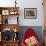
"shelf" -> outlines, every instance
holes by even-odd
[[[0,14],[3,15],[19,15],[18,10],[19,12],[19,7],[0,7]]]
[[[19,17],[19,7],[0,7],[0,22],[1,24],[0,24],[0,31],[1,33],[0,34],[1,39],[0,39],[0,46],[18,46],[18,42],[20,41],[18,40],[18,31],[19,31],[20,27],[18,23],[18,17]],[[7,35],[7,39],[5,35]],[[14,20],[14,23],[13,23],[13,20]],[[9,30],[9,29],[11,29]],[[10,38],[12,38],[10,39]],[[11,18],[10,17],[11,17]],[[15,18],[16,18],[16,19]],[[6,32],[5,31],[6,31]],[[13,31],[13,32],[12,31]],[[12,33],[11,32],[12,32]],[[6,34],[5,33],[6,33]],[[5,35],[4,34],[5,34]],[[6,38],[6,39],[5,38]],[[15,40],[14,40],[15,39]],[[8,40],[8,41],[7,40]],[[17,40],[17,41],[16,41]]]
[[[15,43],[20,41],[18,40],[14,40],[16,41],[9,40],[11,41],[2,41],[5,43],[13,43],[14,42]]]
[[[15,41],[13,41],[9,42],[11,41],[7,42],[2,42],[3,46],[18,46],[18,41],[13,42]]]
[[[8,10],[6,9],[10,10],[8,9],[12,10],[13,9],[18,10],[20,8],[18,7],[0,7],[0,10]]]
[[[1,30],[1,31],[6,28],[12,29],[14,31],[15,28],[18,32],[20,28],[19,24],[0,24]]]
[[[1,16],[0,21],[2,22],[0,24],[6,24],[7,23],[7,24],[12,24],[12,22],[13,20],[11,21],[11,18],[9,22],[9,15],[11,17],[13,16],[15,17],[17,16],[17,18],[15,19],[16,21],[14,21],[15,23],[13,23],[13,24],[18,24],[18,16],[19,16],[19,7],[0,7],[0,16]],[[9,23],[11,21],[11,23]]]

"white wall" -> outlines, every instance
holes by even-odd
[[[43,11],[42,0],[25,0],[21,3],[21,7],[20,10],[21,8],[20,14],[21,12],[20,16],[21,20],[19,19],[22,26],[24,25],[25,27],[25,25],[28,26],[43,26]],[[37,19],[24,19],[24,8],[37,8]],[[22,1],[23,0],[21,0],[21,1]]]
[[[22,26],[43,26],[43,11],[42,0],[17,0],[18,4],[19,8],[20,6],[19,15],[20,15],[19,18],[19,24]],[[37,8],[37,19],[24,19],[24,8]],[[14,1],[16,0],[0,0],[0,6],[3,6],[1,7],[6,6],[6,7],[9,6],[15,6],[15,5]]]

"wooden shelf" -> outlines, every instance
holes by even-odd
[[[11,9],[10,10],[14,9],[19,10],[19,7],[0,7],[0,10],[6,10],[9,9],[7,10]]]
[[[20,27],[18,23],[18,17],[19,17],[19,7],[0,7],[0,20],[1,20],[1,24],[0,24],[0,32],[3,33],[3,31],[4,29],[12,29],[10,31],[14,31],[14,35],[15,35],[15,33],[18,33],[19,29],[20,29]],[[2,34],[1,34],[1,41],[0,41],[0,46],[18,46],[18,41],[13,41],[13,40],[15,36],[14,36],[13,39],[11,39],[9,41],[5,41],[4,39],[2,39],[3,37],[2,37]],[[7,17],[9,17],[9,16],[14,16],[15,17],[17,16],[17,24],[8,24],[8,20]],[[17,37],[17,34],[16,35],[17,38],[19,38]],[[5,18],[6,18],[6,19]],[[3,34],[4,35],[4,34]],[[13,35],[13,34],[12,34]],[[11,37],[12,38],[12,37]],[[16,40],[16,39],[15,39]],[[18,39],[17,40],[18,40]]]
[[[0,14],[2,14],[2,11],[7,11],[4,13],[8,12],[7,15],[15,15],[19,15],[19,7],[0,7]],[[10,12],[11,12],[14,14],[10,14]],[[4,15],[6,15],[5,13]],[[16,12],[18,13],[15,13]],[[9,14],[8,14],[8,13],[9,13]]]
[[[5,41],[1,42],[3,41],[0,42],[1,44],[0,45],[7,46],[18,46],[18,43],[20,42],[16,41],[7,41],[3,42]]]
[[[2,41],[6,43],[11,42],[9,43],[15,42],[19,42],[19,40],[14,40],[16,41],[9,40],[11,41]]]
[[[13,16],[16,17],[17,16],[17,24],[18,24],[18,16],[19,16],[19,7],[0,7],[0,15],[1,15],[1,18],[0,19],[1,19],[1,24],[4,24],[6,21],[5,21],[5,17]],[[8,18],[6,19],[8,24]],[[3,21],[4,20],[4,21]],[[4,22],[4,23],[3,22]]]
[[[18,32],[20,28],[19,24],[0,24],[1,31],[6,28],[9,28],[13,30],[13,32],[15,28]]]

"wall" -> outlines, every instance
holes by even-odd
[[[44,22],[43,24],[43,19],[44,15],[43,17],[43,11],[42,0],[20,0],[22,1],[18,0],[17,1],[19,8],[20,6],[19,15],[20,15],[19,18],[19,24],[22,26],[43,26]],[[24,19],[24,8],[37,8],[37,19]],[[4,7],[5,5],[5,7],[9,6],[7,7],[11,6],[15,6],[15,5],[14,1],[16,0],[8,0],[10,1],[6,0],[0,0],[0,6]],[[12,17],[11,16],[11,18],[12,18]],[[10,20],[10,19],[9,18],[9,20]],[[13,22],[14,22],[14,21],[13,20]]]
[[[41,43],[43,43],[43,37],[42,30],[42,26],[21,26],[19,33],[19,38],[21,43],[22,37],[23,39],[24,34],[27,30],[28,28],[32,28],[35,33],[36,33],[38,38]]]
[[[43,26],[43,11],[42,0],[23,0],[25,1],[21,3],[21,7],[20,10],[21,8],[20,15],[21,20],[19,19],[22,26],[26,26],[24,25],[29,26]],[[37,19],[24,19],[24,8],[37,8]]]

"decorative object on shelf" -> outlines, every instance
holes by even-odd
[[[15,0],[15,8],[17,3],[16,1],[18,0]]]
[[[9,15],[9,10],[2,10],[2,15]]]
[[[36,19],[37,17],[37,8],[24,8],[24,18],[27,19]]]
[[[14,32],[14,41],[17,40],[18,40],[18,33],[16,27],[14,30],[15,34]]]
[[[6,41],[11,40],[12,40],[12,30],[9,28],[5,28],[2,33],[2,40]]]
[[[2,24],[8,24],[8,16],[6,15],[1,16],[3,17],[2,20]]]
[[[17,32],[16,28],[15,27],[14,32]]]
[[[16,41],[14,40],[19,40],[18,37],[18,32],[14,32],[13,40]]]
[[[14,10],[10,10],[10,13],[8,14],[13,15],[17,15],[18,12]]]
[[[5,19],[5,24],[8,24],[8,19],[9,18]]]

